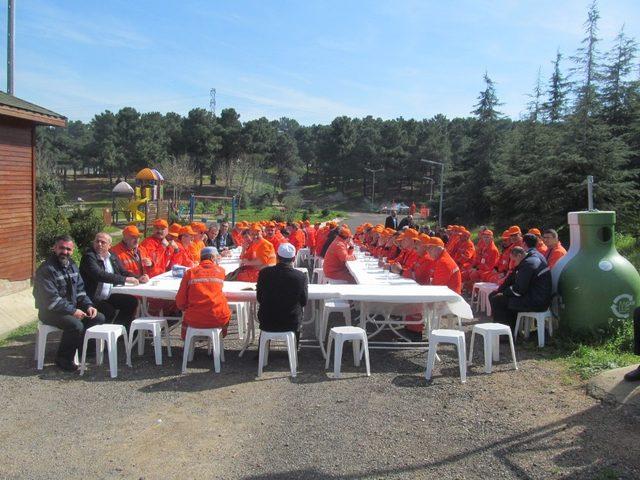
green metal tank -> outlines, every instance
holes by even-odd
[[[569,212],[568,217],[570,232],[570,250],[553,268],[552,275],[559,296],[558,309],[561,330],[578,337],[600,337],[613,326],[632,320],[634,308],[640,304],[640,276],[632,264],[617,252],[615,245],[615,211],[585,211],[583,212]]]

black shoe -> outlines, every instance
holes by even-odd
[[[72,372],[74,372],[78,370],[78,366],[72,361],[74,360],[70,360],[59,358],[58,357],[55,361],[56,365],[61,369],[65,371]]]
[[[627,381],[631,382],[636,381],[640,381],[640,367],[639,365],[636,369],[629,372],[624,375],[624,379]]]

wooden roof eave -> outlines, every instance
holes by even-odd
[[[23,110],[5,105],[0,105],[0,114],[14,118],[19,118],[43,125],[48,125],[52,126],[65,127],[67,126],[67,120],[63,117],[55,117]]]

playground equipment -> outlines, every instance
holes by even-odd
[[[123,180],[113,187],[111,194],[112,196],[112,217],[117,224],[119,213],[121,212],[128,216],[128,206],[135,193],[133,187]]]
[[[561,329],[580,336],[592,336],[599,337],[617,323],[631,321],[634,308],[640,304],[640,276],[631,263],[617,252],[615,245],[615,211],[583,211],[568,213],[568,221],[570,228],[570,250],[553,268],[552,275],[559,297],[558,311]]]
[[[193,221],[195,215],[212,216],[219,220],[226,218],[228,214],[225,210],[225,203],[230,203],[231,207],[231,222],[232,228],[235,224],[235,221],[237,209],[237,201],[236,197],[215,196],[197,195],[193,194],[190,196],[189,207],[189,220]],[[213,212],[196,212],[197,204],[198,200],[207,201],[221,201],[214,209]]]
[[[146,230],[149,223],[157,218],[168,218],[168,204],[163,200],[164,192],[164,179],[158,170],[149,168],[144,168],[137,173],[135,177],[136,184],[134,198],[129,207],[139,212],[135,221],[144,222],[144,229]],[[139,207],[144,205],[144,213],[140,212]]]

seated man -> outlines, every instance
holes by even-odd
[[[124,228],[122,232],[122,241],[111,248],[111,252],[117,256],[125,270],[131,273],[142,283],[145,283],[150,279],[146,271],[153,265],[145,249],[139,245],[139,238],[141,234],[135,225],[131,225]]]
[[[342,281],[342,283],[356,284],[346,265],[346,261],[351,260],[355,260],[354,251],[354,247],[350,240],[352,235],[350,229],[344,224],[339,230],[338,234],[332,242],[324,257],[323,270],[326,279]]]
[[[220,225],[215,221],[209,223],[208,228],[206,234],[206,246],[210,246],[215,247],[215,241],[220,229]]]
[[[217,264],[218,253],[215,247],[206,247],[201,250],[199,265],[186,271],[181,281],[179,289],[176,295],[176,303],[178,308],[184,312],[182,327],[182,338],[184,339],[187,327],[200,328],[222,328],[225,336],[231,313],[226,298],[222,292],[225,275],[224,269]]]
[[[190,226],[183,226],[179,232],[179,240],[173,248],[173,252],[170,263],[170,267],[176,265],[180,265],[191,268],[197,264],[197,260],[199,257],[194,258],[191,249],[192,239],[195,237],[196,233]]]
[[[508,325],[514,330],[518,312],[541,312],[547,310],[550,306],[552,294],[552,287],[550,271],[544,259],[536,249],[537,240],[533,234],[532,246],[528,245],[527,252],[520,245],[512,248],[510,254],[513,270],[498,289],[489,295],[494,321]],[[525,241],[530,237],[526,234]]]
[[[557,231],[553,229],[546,229],[543,234],[543,241],[547,248],[545,255],[549,268],[552,269],[555,265],[567,252],[559,240]]]
[[[125,269],[116,255],[110,252],[111,244],[111,236],[104,232],[95,235],[92,248],[87,249],[80,262],[80,271],[88,294],[92,301],[99,310],[103,312],[108,323],[115,323],[123,325],[128,329],[134,317],[138,304],[137,299],[131,295],[117,294],[111,294],[111,290],[114,285],[122,285],[126,282],[137,286],[140,282],[133,273]],[[146,282],[148,278],[141,277],[142,282]]]
[[[272,244],[262,236],[262,227],[257,223],[253,223],[249,231],[251,238],[251,242],[241,255],[240,270],[237,276],[237,281],[257,282],[259,272],[265,267],[275,265],[276,261],[276,257],[275,250]]]
[[[257,300],[259,304],[258,317],[261,330],[270,331],[294,331],[296,336],[296,342],[299,338],[299,329],[303,316],[303,308],[307,302],[308,290],[307,275],[293,268],[293,264],[296,254],[295,247],[289,243],[281,243],[277,252],[277,265],[263,268],[259,273],[257,284]]]
[[[82,349],[85,329],[105,322],[104,314],[98,312],[86,292],[83,280],[75,263],[71,258],[74,248],[74,243],[70,236],[64,235],[56,238],[52,250],[51,256],[39,266],[35,274],[33,292],[39,320],[45,324],[59,328],[63,331],[56,359],[56,364],[65,371],[75,371],[79,368],[74,363],[75,352]]]

